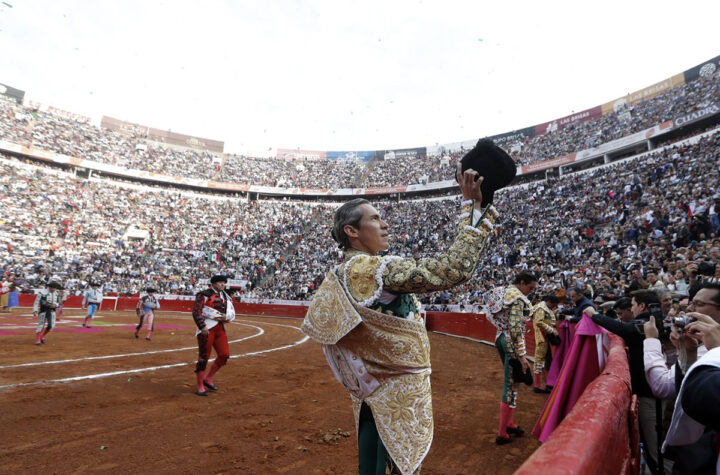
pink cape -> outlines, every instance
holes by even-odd
[[[594,323],[589,316],[583,315],[575,330],[575,336],[565,361],[558,376],[557,381],[532,432],[541,442],[545,442],[553,431],[571,410],[589,383],[597,377],[604,367],[609,349],[609,341],[606,330]]]
[[[562,340],[553,353],[552,362],[547,375],[546,384],[550,386],[556,386],[560,371],[570,353],[570,350],[575,333],[574,325],[564,320],[562,320],[557,323],[558,334]]]

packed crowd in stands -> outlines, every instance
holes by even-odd
[[[445,165],[449,159],[451,165],[462,154],[459,150],[439,156],[394,159],[385,161],[356,162],[303,160],[291,162],[273,158],[256,158],[233,155],[223,156],[202,150],[174,148],[149,140],[140,133],[123,134],[0,100],[0,133],[6,141],[130,169],[154,172],[180,177],[215,180],[234,183],[283,187],[328,188],[349,188],[403,185],[452,179],[453,168]],[[716,101],[720,94],[720,71],[712,75],[673,89],[651,99],[632,105],[619,105],[616,112],[588,121],[549,131],[519,144],[506,144],[517,163],[523,165],[558,157],[580,150],[588,149],[677,117]]]
[[[524,165],[566,155],[573,152],[592,148],[602,144],[648,128],[715,102],[720,95],[720,74],[716,74],[673,89],[649,100],[631,106],[624,104],[616,109],[616,113],[608,114],[596,119],[572,125],[534,137],[528,141],[514,157],[519,163]]]
[[[103,282],[107,291],[134,293],[151,284],[164,293],[191,293],[207,275],[220,271],[248,283],[243,296],[265,299],[309,300],[322,279],[328,263],[339,260],[340,254],[329,238],[329,224],[336,205],[272,201],[247,202],[242,199],[164,190],[106,180],[86,180],[58,170],[36,167],[5,156],[1,163],[0,202],[6,218],[0,222],[0,266],[13,272],[31,288],[41,284],[41,280],[56,276],[77,292],[93,279]],[[683,289],[688,265],[705,259],[716,263],[720,260],[718,166],[720,159],[720,132],[690,144],[673,145],[641,157],[554,180],[515,187],[497,194],[496,205],[503,215],[475,279],[449,294],[425,295],[424,302],[432,306],[445,304],[480,305],[484,292],[523,269],[542,275],[542,291],[588,286],[596,292],[613,296],[621,295],[634,278],[633,269],[642,269],[644,275],[652,268],[665,285]],[[454,236],[456,197],[377,204],[393,232],[391,254],[421,258],[446,248]],[[133,241],[122,237],[132,227],[148,231],[148,239]]]
[[[319,160],[311,161],[300,160],[294,161],[276,158],[258,158],[230,155],[217,180],[225,182],[237,182],[256,185],[271,186],[286,188],[294,187],[331,189],[344,188],[356,188],[362,177],[367,165],[363,162],[343,162]]]
[[[24,283],[23,288],[36,288],[53,278],[61,280],[71,292],[80,291],[91,281],[102,282],[107,292],[135,293],[150,285],[165,293],[190,293],[199,286],[198,280],[217,272],[230,273],[251,288],[261,281],[270,268],[282,262],[287,248],[297,240],[304,224],[311,220],[314,211],[310,205],[275,202],[248,203],[237,198],[206,196],[182,192],[172,192],[105,180],[84,180],[67,173],[33,166],[4,157],[0,163],[0,205],[4,217],[0,222],[0,265],[5,270],[12,270]],[[147,232],[147,238],[134,240],[125,234],[133,229]]]

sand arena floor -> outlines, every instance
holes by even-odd
[[[188,314],[159,312],[152,341],[132,336],[137,319],[132,312],[98,312],[91,329],[81,329],[83,311],[67,309],[44,345],[34,346],[35,322],[28,309],[15,309],[12,314],[0,314],[0,403],[3,409],[0,418],[0,473],[162,473],[185,474],[212,473],[356,474],[356,437],[349,396],[334,379],[317,344],[307,340],[299,330],[300,321],[296,319],[239,316],[236,322],[228,326],[231,360],[215,377],[220,390],[206,398],[193,395],[196,352],[193,321]],[[502,370],[494,347],[472,341],[431,333],[433,372],[432,378],[435,431],[433,446],[422,468],[422,474],[511,474],[540,444],[528,434],[503,448],[495,445]],[[529,387],[521,387],[516,421],[529,433],[544,402],[545,395],[534,394]]]

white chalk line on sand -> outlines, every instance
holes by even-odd
[[[197,363],[193,362],[180,363],[127,370],[118,371],[80,376],[33,382],[4,385],[0,386],[0,390],[13,388],[47,384],[71,382],[84,380],[97,379],[120,375],[132,374],[184,366]],[[303,336],[303,338],[288,345],[253,352],[249,352],[236,355],[231,355],[230,359],[249,357],[286,349],[294,347],[304,343],[309,340],[309,336]],[[263,322],[262,324],[283,327],[291,328],[298,331],[302,331],[298,327],[289,325],[276,324]]]
[[[197,346],[179,348],[132,353],[86,357],[73,359],[35,362],[9,365],[0,366],[0,369],[34,366],[69,363],[75,362],[97,360],[147,355],[182,351],[193,350],[197,350]],[[253,325],[242,323],[238,324],[254,328],[259,331],[252,335],[227,342],[230,344],[244,341],[264,334],[264,329]]]
[[[18,330],[35,329],[37,326],[37,322],[19,323],[7,323],[0,321],[0,328],[7,330]],[[79,321],[85,318],[85,315],[75,315],[77,316],[68,315],[56,319],[55,326],[56,328],[62,326],[77,325]],[[131,323],[109,323],[103,322],[101,323],[93,325],[98,328],[124,326],[136,326]],[[32,314],[13,314],[12,317],[31,318],[37,318]],[[96,313],[92,320],[97,320],[108,317]]]

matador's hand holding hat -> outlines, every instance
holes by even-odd
[[[462,172],[468,169],[472,169],[478,172],[479,176],[485,177],[481,185],[482,197],[482,201],[481,205],[483,208],[493,203],[494,192],[506,186],[513,180],[516,175],[517,169],[516,165],[510,156],[502,149],[496,145],[489,139],[481,139],[461,160]]]

